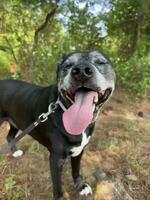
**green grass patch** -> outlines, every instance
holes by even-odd
[[[117,138],[113,137],[110,138],[98,141],[95,143],[97,149],[102,150],[108,149],[112,149],[116,147],[117,146],[119,141],[118,140]]]
[[[6,190],[11,189],[16,185],[16,181],[12,178],[14,177],[9,177],[5,179],[5,183],[4,183]]]
[[[22,199],[24,195],[23,191],[18,188],[17,189],[17,190],[12,192],[12,200],[21,200]]]
[[[30,144],[29,151],[31,153],[39,152],[39,144],[35,141],[34,141]]]
[[[129,156],[128,159],[127,159],[129,164],[139,172],[141,172],[141,174],[144,170],[144,169],[139,160],[133,156]]]
[[[125,142],[131,150],[133,148],[136,146],[136,141],[134,140],[126,140]]]
[[[124,131],[126,131],[130,133],[134,131],[137,127],[137,124],[134,122],[129,122],[125,123],[123,127]]]
[[[150,139],[150,126],[145,126],[147,127],[144,127],[142,131],[142,135],[143,139],[146,139],[144,140],[149,141]]]

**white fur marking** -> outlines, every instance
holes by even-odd
[[[23,151],[22,150],[18,150],[16,151],[12,154],[14,158],[21,157],[23,155]]]
[[[69,61],[73,63],[77,63],[81,58],[81,53],[76,53],[72,55],[68,58],[68,62]]]
[[[114,81],[110,80],[106,80],[105,76],[101,73],[99,71],[95,66],[96,76],[97,77],[95,77],[97,85],[99,85],[101,88],[101,90],[107,90],[105,89],[112,87],[110,88],[114,89]]]
[[[71,86],[70,82],[71,78],[71,72],[72,68],[71,67],[68,71],[68,72],[63,81],[63,83],[60,87],[62,88],[60,89],[68,90]]]
[[[80,195],[89,196],[87,195],[92,195],[92,189],[91,188],[87,183],[86,186],[80,193]]]
[[[88,144],[91,137],[92,136],[87,137],[86,133],[84,131],[82,134],[82,140],[81,145],[77,147],[73,147],[71,150],[72,154],[71,156],[74,157],[78,156],[78,154],[79,156],[85,146]]]

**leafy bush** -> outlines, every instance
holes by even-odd
[[[139,58],[136,55],[128,60],[123,59],[119,59],[119,58],[115,61],[114,62],[116,66],[116,70],[118,83],[122,86],[124,86],[131,94],[132,92],[132,96],[141,97],[143,98],[148,96],[149,93],[150,95],[150,59],[148,56]]]
[[[9,56],[4,52],[0,51],[0,59],[1,57],[0,62],[0,79],[4,78],[5,77],[10,77],[10,73],[11,75],[9,67],[10,65],[10,56]]]

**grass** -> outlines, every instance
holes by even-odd
[[[134,122],[130,121],[126,123],[125,122],[123,129],[129,133],[133,132],[137,127],[137,124]]]
[[[11,200],[21,200],[24,195],[24,193],[20,186],[18,185],[17,184],[17,183],[13,175],[11,175],[5,179],[4,184],[6,191],[9,191],[11,194]]]
[[[129,149],[133,149],[136,145],[136,144],[135,140],[126,140],[125,142],[129,148]]]
[[[0,170],[2,173],[2,170],[4,167],[6,163],[5,158],[4,160],[3,156],[0,156]]]
[[[143,139],[147,140],[145,141],[150,141],[150,125],[149,125],[145,127],[144,127],[141,132],[142,132],[142,135]]]
[[[38,142],[34,141],[33,140],[29,147],[29,152],[31,153],[35,153],[39,152],[40,148],[40,146]]]
[[[5,179],[4,183],[6,190],[14,188],[14,187],[16,184],[16,182],[13,177],[9,177]]]
[[[13,191],[12,194],[12,200],[21,200],[24,194],[22,190],[18,188],[15,190],[17,191]]]
[[[129,156],[127,160],[127,161],[131,167],[131,168],[135,168],[135,170],[141,173],[145,172],[144,171],[144,169],[139,160],[133,156]]]

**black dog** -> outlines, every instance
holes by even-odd
[[[8,121],[11,126],[7,139],[9,143],[16,135],[19,129],[23,130],[36,120],[41,113],[46,112],[50,103],[55,102],[59,99],[59,105],[55,111],[49,116],[48,120],[43,123],[34,129],[30,134],[35,139],[49,150],[50,154],[50,167],[53,184],[54,198],[56,200],[62,200],[63,198],[61,179],[61,174],[64,161],[67,157],[71,156],[72,174],[76,190],[82,195],[87,195],[92,194],[92,189],[82,178],[80,174],[80,162],[83,150],[89,141],[94,128],[96,118],[101,108],[111,95],[114,89],[115,81],[115,74],[112,68],[111,62],[107,59],[105,55],[96,51],[92,51],[90,52],[82,52],[72,53],[64,57],[57,70],[57,84],[47,87],[42,87],[20,81],[12,80],[4,80],[0,81],[0,124],[4,121]],[[14,157],[20,156],[23,152],[13,147],[12,152]]]

